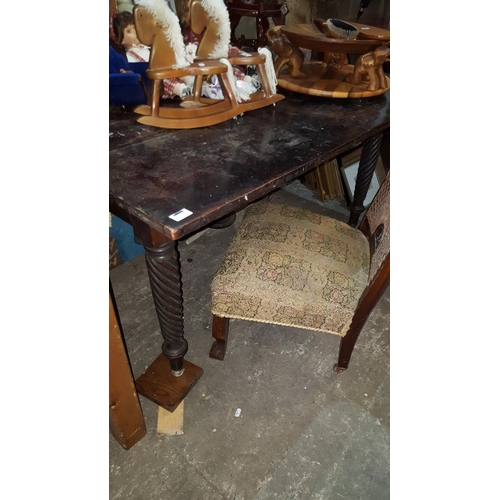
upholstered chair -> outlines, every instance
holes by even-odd
[[[109,52],[109,100],[111,104],[118,106],[135,106],[147,103],[147,90],[149,82],[146,76],[146,72],[148,68],[148,63],[139,62],[135,63],[128,62],[126,56],[114,48],[110,39]],[[126,73],[121,73],[119,69],[130,71]]]
[[[234,318],[282,325],[333,334],[341,337],[339,355],[334,370],[339,373],[347,369],[356,341],[367,318],[389,283],[390,271],[390,175],[388,174],[368,209],[358,228],[353,228],[339,220],[313,213],[305,209],[262,201],[248,207],[238,230],[212,283],[213,343],[209,356],[223,361],[226,352],[229,319]]]

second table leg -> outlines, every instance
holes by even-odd
[[[180,267],[177,245],[175,241],[168,240],[163,244],[156,248],[145,246],[146,252],[146,261],[152,293],[163,339],[162,352],[169,360],[173,375],[178,377],[184,373],[183,362],[184,356],[188,349],[188,344],[184,337],[183,308]]]
[[[350,209],[350,216],[348,224],[353,227],[357,225],[361,214],[364,210],[364,201],[370,185],[382,144],[383,134],[378,134],[365,140],[362,147],[362,151],[355,186],[353,200]]]

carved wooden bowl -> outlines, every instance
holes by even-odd
[[[382,44],[382,40],[366,39],[359,39],[353,40],[332,38],[326,35],[324,31],[327,27],[320,28],[315,18],[315,25],[309,24],[300,24],[288,26],[281,26],[281,31],[295,46],[322,52],[329,52],[351,54],[364,54],[373,50]]]

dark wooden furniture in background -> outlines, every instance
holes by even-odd
[[[260,47],[266,46],[266,33],[270,26],[268,18],[272,18],[275,25],[280,25],[285,24],[285,18],[289,11],[286,1],[279,5],[278,0],[233,0],[231,1],[226,1],[231,23],[231,42],[235,45],[241,48],[244,46],[251,47],[255,50]],[[250,17],[255,19],[256,38],[246,38],[242,34],[237,40],[236,35],[236,29],[242,17]]]
[[[119,321],[113,299],[110,293],[109,300],[109,410],[110,428],[112,435],[126,451],[146,435],[146,429],[142,411],[136,390],[133,376],[126,350]]]
[[[110,212],[131,224],[146,250],[146,262],[163,341],[162,354],[136,382],[139,393],[172,412],[201,376],[203,370],[184,359],[188,349],[184,333],[182,285],[177,240],[186,236],[270,193],[281,186],[362,143],[363,147],[350,215],[349,224],[355,227],[364,208],[363,204],[381,147],[383,132],[390,127],[390,93],[368,99],[337,100],[284,91],[286,99],[272,106],[247,113],[242,117],[203,129],[171,130],[144,126],[135,121],[135,115],[110,107],[110,149],[109,160]],[[175,214],[184,209],[193,213],[179,221]],[[161,380],[160,372],[169,378]]]

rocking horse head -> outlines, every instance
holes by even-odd
[[[149,68],[153,70],[164,68],[172,68],[174,69],[188,67],[190,64],[187,58],[179,20],[168,4],[165,0],[135,0],[136,5],[134,6],[133,13],[137,36],[142,44],[151,46],[151,51],[149,64]]]
[[[211,59],[224,58],[228,57],[231,31],[231,27],[228,10],[223,0],[191,0],[190,5],[190,26],[193,32],[200,35],[205,30],[197,51],[197,57]]]

